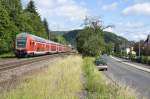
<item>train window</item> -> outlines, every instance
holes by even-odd
[[[17,48],[25,48],[26,46],[26,38],[21,38],[17,39]]]

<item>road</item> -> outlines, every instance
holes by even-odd
[[[106,58],[108,62],[108,71],[104,72],[105,74],[114,80],[120,83],[122,83],[134,89],[136,89],[136,90],[139,94],[139,99],[144,99],[141,97],[146,97],[146,99],[150,99],[150,73],[140,70],[130,66],[123,63],[122,62],[124,61],[118,61],[110,57],[106,56],[103,58]]]

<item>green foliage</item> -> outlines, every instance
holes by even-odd
[[[136,59],[136,55],[132,54],[133,53],[129,53],[129,56],[130,60],[135,61]]]
[[[149,64],[150,66],[150,56],[141,56],[137,61],[142,63],[145,64]]]
[[[48,39],[50,39],[50,35],[49,34],[50,32],[47,20],[45,18],[43,21],[44,27],[48,36]]]
[[[10,19],[9,15],[6,9],[4,9],[4,8],[0,3],[0,43],[1,41],[0,46],[0,55],[2,52],[6,52],[10,51],[10,48],[14,45],[10,45],[13,44],[14,33],[17,32],[17,28],[14,24]]]
[[[26,11],[28,11],[37,15],[39,13],[37,13],[35,5],[33,0],[30,0],[30,1],[27,6]]]
[[[5,53],[0,55],[0,58],[14,58],[15,56],[15,54],[13,53],[8,52],[10,53]]]
[[[63,44],[67,44],[68,43],[64,37],[64,36],[60,34],[50,33],[50,39],[53,41]]]
[[[27,6],[27,8],[23,9],[21,4],[21,0],[0,0],[0,43],[0,54],[7,52],[13,51],[15,43],[15,39],[16,35],[17,34],[21,32],[25,32],[33,34],[44,38],[48,38],[48,23],[45,22],[47,22],[45,18],[44,23],[43,22],[37,11],[35,6],[34,1],[31,0]]]
[[[64,33],[64,35],[65,39],[69,42],[75,47],[76,47],[76,38],[78,33],[82,31],[83,30],[73,30],[71,31],[66,32],[68,33]]]
[[[85,29],[80,32],[79,33],[77,36],[77,47],[78,51],[84,55],[92,56],[96,56],[100,55],[100,54],[104,49],[105,48],[104,45],[103,32],[99,29],[95,29],[88,27],[85,28]]]
[[[114,47],[114,43],[109,42],[111,43],[106,43],[105,46],[105,51],[104,52],[110,55],[110,53],[111,55]]]
[[[119,45],[119,43],[115,43],[114,50],[114,52],[118,54],[121,53],[120,43]]]
[[[117,43],[121,44],[122,43],[128,43],[128,40],[122,37],[116,35],[116,34],[109,32],[104,31],[104,39],[106,43],[111,43],[109,42],[116,44]]]
[[[110,54],[108,53],[113,54],[110,52],[114,51],[114,48],[116,52],[120,52],[121,48],[120,50],[120,45],[125,44],[123,43],[128,44],[129,43],[128,40],[122,37],[116,35],[116,34],[109,32],[103,31],[102,38],[104,38],[105,46],[104,48],[107,50],[104,50],[104,52]],[[76,38],[78,34],[82,31],[84,30],[73,30],[71,31],[65,32],[64,35],[65,39],[69,42],[74,46],[76,47],[77,45],[76,41],[77,39]]]

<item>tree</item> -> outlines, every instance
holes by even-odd
[[[115,53],[119,54],[121,51],[120,44],[119,43],[115,43],[114,50]]]
[[[107,46],[106,48],[106,45],[104,41],[104,29],[111,27],[112,27],[111,25],[107,26],[104,26],[102,21],[101,18],[97,17],[90,17],[92,18],[86,17],[84,21],[85,28],[80,32],[78,34],[76,39],[77,43],[77,47],[78,51],[84,55],[92,56],[96,56],[99,55],[105,51],[105,53],[107,49],[110,53],[110,49],[111,50],[113,49],[109,48],[113,46]]]
[[[89,56],[96,56],[100,55],[103,51],[105,47],[104,46],[104,40],[102,36],[102,31],[100,30],[94,31],[96,30],[90,27],[85,27],[77,36],[77,48],[79,52],[86,56],[86,55]]]
[[[1,0],[2,2],[3,8],[4,6],[6,10],[9,15],[11,20],[16,21],[17,17],[18,14],[21,13],[22,9],[21,1],[19,0]]]
[[[97,29],[98,28],[103,31],[104,30],[108,28],[113,28],[116,26],[112,25],[104,26],[103,22],[100,17],[95,17],[97,16],[92,17],[88,17],[86,16],[84,20],[84,24],[82,24],[86,27],[90,27],[94,29]]]
[[[110,54],[114,51],[114,43],[110,42],[108,43],[106,43],[105,46],[105,53]]]
[[[7,52],[11,50],[14,44],[13,41],[14,38],[12,37],[16,36],[14,34],[17,30],[17,28],[14,24],[10,19],[9,15],[6,9],[4,9],[4,8],[0,3],[0,43],[1,41],[0,46],[0,53]]]
[[[138,57],[139,53],[139,46],[141,51],[140,53],[141,55],[145,55],[147,53],[147,49],[145,48],[144,47],[144,41],[143,40],[139,40],[141,41],[137,42],[133,45],[134,47],[133,51],[134,50],[136,53]],[[139,45],[140,42],[140,47]]]
[[[28,4],[27,8],[25,9],[25,13],[29,16],[26,22],[27,22],[27,23],[31,28],[32,26],[32,31],[26,31],[29,32],[32,34],[42,37],[47,39],[48,35],[47,37],[46,31],[44,27],[43,21],[42,21],[40,16],[38,14],[36,10],[36,8],[34,4],[34,1],[31,0]]]
[[[48,39],[50,39],[50,32],[47,20],[44,18],[43,22],[45,30],[48,36]]]
[[[26,11],[28,11],[37,15],[38,15],[37,11],[36,10],[35,4],[33,0],[30,0],[30,1],[27,6]]]

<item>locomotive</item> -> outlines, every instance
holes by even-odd
[[[15,53],[16,57],[23,57],[32,56],[43,55],[48,54],[61,53],[68,52],[72,50],[72,48],[66,45],[65,45],[58,43],[48,40],[45,39],[28,33],[19,33],[16,37]]]

